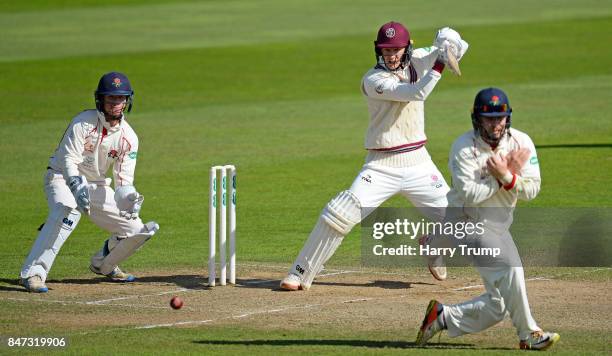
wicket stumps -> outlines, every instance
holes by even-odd
[[[236,258],[235,248],[236,228],[236,168],[232,165],[227,165],[223,166],[215,166],[210,169],[209,212],[209,259],[208,263],[209,277],[209,286],[215,286],[216,272],[216,256],[217,210],[219,210],[219,254],[220,266],[219,285],[226,285],[227,277],[227,262],[226,258],[227,252],[226,246],[227,234],[227,229],[229,226],[229,284],[235,284]],[[227,182],[228,174],[231,183],[227,189]],[[226,220],[229,211],[229,225]],[[229,196],[229,208],[227,202]]]

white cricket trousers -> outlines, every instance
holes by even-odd
[[[440,221],[444,220],[449,188],[443,177],[431,159],[426,159],[424,162],[406,167],[392,167],[371,163],[366,163],[358,174],[349,190],[359,201],[361,208],[361,220],[367,216],[388,199],[398,193],[405,197],[427,217],[435,221]],[[334,253],[344,238],[344,234],[330,226],[321,215],[289,272],[300,276],[302,287],[308,289],[317,274],[323,269],[323,265]]]
[[[502,247],[503,258],[506,262],[498,264],[492,263],[481,263],[476,267],[482,278],[486,292],[472,300],[453,305],[444,305],[443,311],[449,337],[456,337],[464,334],[480,332],[502,321],[508,313],[520,339],[525,341],[532,332],[541,330],[532,317],[527,296],[524,273],[516,247],[508,230],[500,233],[493,233],[485,238],[501,239],[495,242],[495,246]]]
[[[60,249],[77,224],[80,218],[80,213],[76,210],[77,204],[61,173],[48,169],[44,178],[44,188],[49,208],[49,215],[21,269],[20,278],[28,278],[35,275],[40,276],[44,282]],[[103,183],[97,185],[96,189],[90,192],[90,220],[99,227],[109,232],[114,236],[121,237],[141,231],[143,224],[140,218],[129,220],[120,216],[114,198],[114,190]]]
[[[364,218],[386,201],[396,194],[400,194],[406,198],[428,218],[435,221],[440,221],[444,218],[445,210],[448,204],[446,195],[449,191],[449,187],[440,172],[430,159],[420,164],[407,167],[391,167],[369,163],[364,165],[352,184],[349,190],[358,198],[362,208],[362,218]]]

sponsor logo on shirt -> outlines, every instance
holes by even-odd
[[[84,150],[84,154],[86,152],[94,152],[95,147],[93,145],[91,136],[89,136],[85,138]]]
[[[383,84],[381,84],[375,87],[375,91],[379,94],[383,94]]]
[[[137,152],[135,151],[131,152],[128,155],[128,157],[132,159],[136,159],[137,157]]]
[[[87,168],[93,168],[95,160],[94,157],[90,156],[84,156],[83,159],[82,165]]]
[[[112,150],[108,153],[108,157],[110,158],[114,158],[113,159],[118,157],[118,153],[117,150]]]
[[[538,165],[539,161],[538,163],[538,159],[537,156],[533,156],[535,157],[531,157],[530,162],[531,165]]]

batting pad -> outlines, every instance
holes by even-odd
[[[327,204],[321,215],[324,220],[333,228],[344,236],[349,233],[354,226],[361,221],[361,205],[358,198],[353,193],[347,190],[341,192]]]
[[[345,237],[335,229],[330,226],[322,216],[318,221],[310,235],[305,245],[302,249],[290,272],[300,276],[302,288],[309,289],[315,277],[323,268],[323,264],[329,260]]]

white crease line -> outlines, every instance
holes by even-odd
[[[159,324],[154,324],[136,327],[133,329],[149,329],[161,327],[170,327],[183,325],[196,324],[203,324],[215,321],[214,319],[209,319],[211,320],[193,321],[187,321],[171,323]]]
[[[324,273],[317,276],[316,277],[318,278],[337,275],[343,274],[354,273],[359,273],[359,271],[347,270],[341,270],[341,271],[329,273]]]
[[[283,308],[269,309],[258,311],[249,312],[237,315],[234,315],[217,319],[186,321],[182,321],[173,323],[153,324],[135,327],[134,329],[149,329],[161,327],[169,327],[185,325],[192,325],[203,324],[211,322],[232,319],[240,319],[250,317],[256,315],[276,313],[290,310],[303,309],[308,309],[318,307],[323,307],[332,305],[336,305],[368,301],[382,298],[357,298],[338,302],[334,302],[322,304],[309,304],[301,306],[294,306]]]
[[[10,297],[8,298],[2,298],[5,300],[21,301],[30,302],[51,303],[55,303],[65,305],[71,305],[75,304],[80,305],[97,305],[101,306],[105,304],[99,304],[81,301],[58,300],[40,299],[16,298]],[[167,307],[149,306],[136,305],[124,304],[111,304],[111,306],[117,306],[137,308],[160,309],[167,309]]]
[[[578,272],[571,272],[563,273],[556,276],[558,277],[570,275],[575,275],[579,273],[588,273],[606,270],[612,270],[612,267],[605,267],[603,268],[599,268],[591,270],[582,271]]]
[[[197,324],[204,324],[222,320],[234,318],[234,319],[243,318],[258,314],[269,313],[275,313],[298,308],[303,308],[301,309],[310,308],[316,306],[326,306],[322,304],[316,305],[308,305],[300,307],[294,307],[275,309],[271,309],[267,311],[263,311],[248,313],[217,319],[213,319],[198,321],[187,321],[172,323],[147,325],[136,327],[122,327],[109,329],[113,331],[139,329],[148,329],[162,327],[170,327],[182,325]],[[337,303],[328,303],[327,305],[351,303],[363,301],[367,301],[377,299],[391,299],[382,297],[383,298],[362,298],[344,301]],[[104,332],[108,332],[109,328],[103,330],[99,330],[75,333],[79,335],[86,335]],[[481,287],[483,285],[477,285],[473,286],[470,286],[454,289],[456,291]],[[582,271],[579,273],[588,273],[603,270],[610,270],[611,268],[600,268],[593,270]],[[546,277],[535,277],[527,280],[548,280]],[[390,298],[405,298],[409,295],[399,295],[397,296],[393,296]],[[10,298],[5,299],[9,299],[29,301],[33,301],[28,299]],[[577,274],[575,273],[565,273],[558,276]],[[146,308],[146,306],[139,306],[142,308]],[[391,275],[395,273],[387,273]],[[252,265],[255,266],[262,266],[260,265]],[[97,305],[104,305],[102,304],[94,304]],[[112,307],[114,304],[110,304]]]
[[[125,300],[142,298],[149,297],[160,296],[169,294],[173,294],[181,292],[187,291],[190,289],[184,288],[179,288],[181,289],[169,291],[152,294],[144,295],[135,295],[123,297],[113,298],[101,300],[91,301],[85,302],[83,303],[91,305],[94,304],[103,304],[109,302],[121,300]]]
[[[461,291],[466,290],[480,288],[485,286],[482,284],[476,284],[478,285],[473,285],[457,288],[453,289],[453,291]],[[531,277],[533,278],[528,278],[524,280],[526,281],[548,281],[552,280],[551,278],[543,277]]]
[[[526,282],[535,281],[551,281],[555,279],[556,278],[564,276],[568,276],[580,273],[587,273],[601,271],[605,270],[612,269],[612,268],[597,268],[599,269],[594,269],[586,271],[563,273],[551,278],[547,277],[533,277],[525,279]],[[481,284],[474,284],[476,285],[452,289],[455,291],[460,291],[469,289],[473,289],[483,287],[485,286]]]

